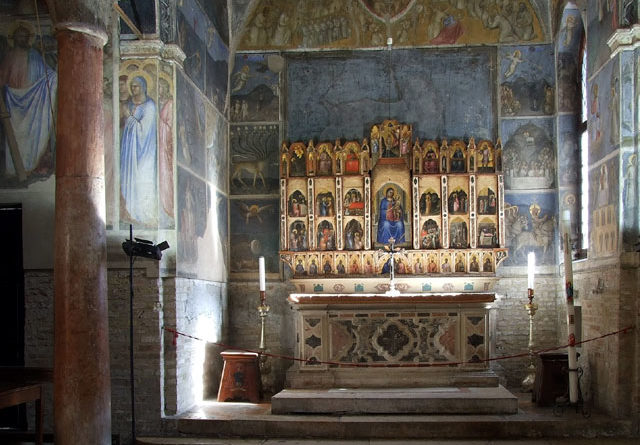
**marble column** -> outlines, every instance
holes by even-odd
[[[103,123],[102,105],[103,97],[103,47],[108,37],[100,27],[85,24],[57,22],[56,26],[58,46],[58,103],[56,136],[55,247],[54,281],[55,285],[55,326],[54,405],[55,439],[58,445],[87,444],[106,445],[111,443],[111,408],[107,292],[105,206]]]

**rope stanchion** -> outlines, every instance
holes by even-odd
[[[201,338],[184,333],[168,327],[163,326],[162,329],[172,334],[173,340],[173,345],[176,346],[178,337],[183,337],[198,341],[207,342],[223,348],[247,352],[255,353],[263,356],[318,365],[324,364],[345,367],[378,368],[411,368],[434,367],[447,367],[496,361],[516,358],[527,357],[531,354],[529,351],[517,354],[503,356],[472,361],[437,363],[395,363],[391,364],[371,363],[351,363],[327,361],[322,361],[314,359],[306,359],[279,354],[270,353],[243,348],[239,348],[218,342],[209,342]],[[612,336],[617,335],[625,334],[633,330],[635,326],[630,326],[619,330],[578,342],[573,343],[577,346]],[[567,348],[569,344],[532,351],[535,356],[540,354]]]

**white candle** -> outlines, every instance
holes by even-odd
[[[565,287],[567,310],[568,340],[569,390],[570,402],[573,404],[577,403],[578,399],[577,354],[575,344],[575,310],[573,298],[572,248],[570,241],[571,223],[569,210],[564,210],[562,214],[562,235],[564,256]]]
[[[263,256],[259,257],[259,290],[261,291],[265,291],[266,289],[265,266],[265,260]]]
[[[535,265],[535,252],[529,252],[528,255],[528,289],[534,289],[534,285]]]

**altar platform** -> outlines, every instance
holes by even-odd
[[[569,407],[556,416],[552,407],[540,407],[531,402],[531,393],[517,393],[518,409],[515,414],[457,414],[370,414],[366,415],[316,414],[273,414],[271,403],[252,404],[240,403],[203,402],[191,410],[180,415],[163,419],[167,423],[165,431],[175,430],[180,439],[149,437],[137,437],[137,444],[162,444],[166,445],[183,444],[182,440],[190,440],[194,443],[203,444],[215,438],[241,437],[246,438],[278,438],[324,440],[392,440],[396,441],[423,439],[456,440],[473,439],[475,443],[480,440],[509,440],[526,438],[545,439],[572,437],[576,439],[580,438],[631,437],[633,428],[630,420],[616,419],[594,412],[589,419]]]

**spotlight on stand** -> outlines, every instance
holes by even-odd
[[[134,355],[133,304],[134,295],[133,282],[133,263],[135,257],[142,257],[160,261],[162,257],[162,252],[170,247],[168,242],[164,241],[156,245],[151,241],[133,237],[133,228],[130,224],[130,238],[122,243],[122,248],[129,258],[129,284],[130,288],[129,311],[129,348],[130,370],[130,385],[131,407],[131,430],[133,443],[136,442],[135,396],[134,375]]]
[[[135,256],[159,260],[162,258],[162,252],[170,247],[167,241],[154,245],[152,241],[142,239],[138,238],[134,238],[135,242],[130,239],[126,240],[122,243],[123,250],[130,258]]]

